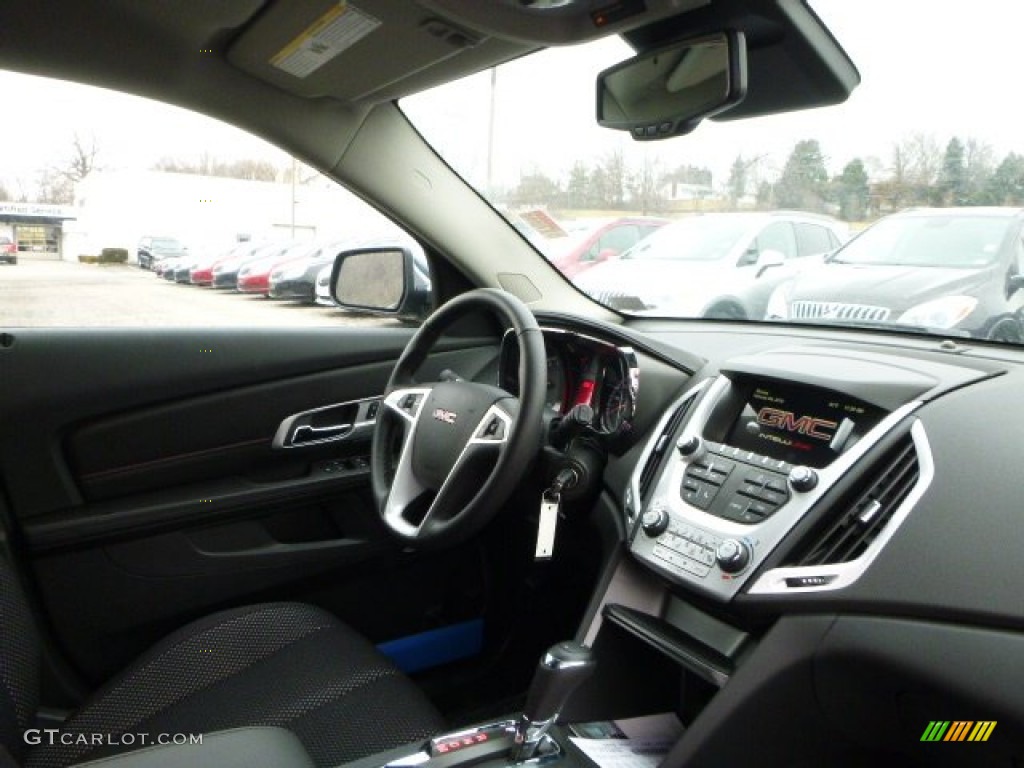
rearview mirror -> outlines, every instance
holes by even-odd
[[[719,113],[739,103],[746,94],[747,78],[745,37],[740,32],[729,31],[682,41],[637,56],[602,72],[597,79],[597,122],[604,127],[630,131],[635,140],[662,139],[691,132],[705,118]]]
[[[344,251],[336,257],[331,277],[331,296],[341,308],[367,311],[375,313],[396,314],[399,310],[406,293],[412,258],[403,248],[389,247],[385,248],[369,248]]]

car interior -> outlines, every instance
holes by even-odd
[[[13,0],[0,4],[0,68],[120,90],[205,113],[266,139],[344,186],[400,224],[427,254],[433,311],[421,325],[309,328],[0,328],[0,766],[346,766],[593,765],[572,726],[668,714],[680,730],[655,766],[1024,766],[1024,542],[1015,472],[1023,427],[1018,409],[1024,354],[1011,345],[872,329],[627,316],[596,302],[573,285],[436,153],[400,108],[399,99],[544,49],[619,35],[648,63],[686,40],[728,48],[726,95],[664,119],[605,110],[603,121],[641,141],[683,141],[704,117],[713,124],[842,103],[861,81],[855,62],[804,0],[83,0],[66,4]],[[340,254],[331,283],[395,256],[395,307],[414,280],[404,252],[391,246]],[[202,744],[154,744],[125,734],[202,733]],[[940,721],[971,738],[951,745],[922,737]],[[344,42],[308,43],[327,26]],[[375,297],[343,299],[366,308]]]

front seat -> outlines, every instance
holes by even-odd
[[[442,718],[420,691],[362,637],[319,608],[293,603],[271,603],[224,611],[192,623],[165,638],[102,687],[61,726],[60,733],[33,746],[26,743],[25,729],[32,728],[39,697],[39,645],[29,608],[10,565],[0,553],[0,765],[6,765],[4,749],[26,768],[59,768],[140,747],[118,744],[120,734],[199,734],[247,726],[279,726],[298,736],[316,766],[335,766],[438,733],[443,727]]]

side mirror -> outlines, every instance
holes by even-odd
[[[1008,276],[1007,281],[1007,291],[1008,295],[1011,294],[1024,287],[1024,274],[1013,274]]]
[[[599,262],[603,262],[613,258],[619,255],[619,251],[611,248],[605,248],[598,253],[597,260]]]
[[[768,249],[760,253],[756,261],[757,272],[755,277],[759,278],[768,270],[774,267],[781,267],[785,262],[785,257],[781,252],[772,249]]]
[[[339,307],[378,314],[397,315],[406,296],[411,279],[412,255],[407,249],[398,247],[382,247],[358,249],[343,251],[337,255],[331,275],[331,295]]]
[[[681,41],[637,56],[602,72],[597,78],[597,123],[604,127],[630,131],[635,140],[662,139],[689,133],[705,118],[718,114],[738,104],[746,96],[747,82],[745,35],[737,31],[724,31],[718,33]]]

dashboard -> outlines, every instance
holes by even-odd
[[[914,765],[1005,764],[989,758],[1017,760],[1024,737],[1024,697],[1008,669],[1024,669],[1023,530],[1015,465],[1023,451],[1024,413],[1012,406],[1024,385],[1024,360],[1017,350],[864,334],[725,326],[687,330],[678,323],[646,321],[613,328],[551,316],[541,321],[582,337],[604,339],[594,354],[627,347],[636,358],[632,429],[609,457],[595,516],[616,522],[619,544],[589,606],[579,637],[630,670],[640,699],[667,673],[650,673],[634,659],[650,659],[651,649],[681,665],[689,698],[703,684],[713,689],[666,765],[742,764],[756,754],[766,765],[797,765],[800,748],[817,759],[841,742],[843,749],[894,750]],[[934,753],[917,754],[922,730],[935,719],[999,722],[988,751],[957,754],[936,762]],[[566,363],[570,396],[557,402],[563,415],[587,367]],[[790,722],[784,712],[816,713],[813,726]],[[809,734],[829,733],[834,742],[816,744]]]

